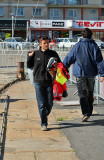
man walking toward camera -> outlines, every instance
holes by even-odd
[[[71,64],[74,64],[73,69],[73,73],[76,78],[77,83],[78,93],[80,99],[80,103],[83,116],[82,118],[82,122],[86,122],[92,114],[93,110],[93,93],[94,89],[95,77],[96,75],[100,74],[100,81],[103,81],[104,79],[104,63],[102,55],[100,50],[98,46],[92,38],[92,32],[89,28],[85,28],[84,30],[83,28],[82,34],[83,38],[72,48],[65,58],[63,62],[64,66],[67,68],[69,68]]]
[[[41,130],[46,132],[48,123],[47,121],[47,117],[50,113],[53,105],[53,91],[52,78],[48,71],[47,70],[47,65],[50,58],[53,57],[57,58],[57,62],[59,62],[61,61],[58,55],[55,51],[49,49],[49,41],[48,37],[44,36],[43,35],[40,39],[40,49],[36,51],[30,51],[27,58],[27,66],[28,68],[32,68],[33,66],[33,72],[34,82],[36,93],[36,97],[38,105],[38,108],[41,120]]]

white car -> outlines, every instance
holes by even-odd
[[[4,42],[3,41],[0,37],[0,42]]]
[[[38,40],[33,41],[35,42],[31,42],[33,43],[33,47],[36,48],[40,45],[39,44]]]
[[[30,42],[26,42],[25,40],[20,37],[13,37],[13,40],[12,37],[9,37],[5,39],[4,42],[4,48],[8,48],[6,47],[11,48],[13,48],[19,50],[19,49],[30,48],[31,43]]]
[[[99,47],[100,48],[104,48],[101,46],[104,46],[104,42],[100,40],[95,40],[95,41]]]
[[[77,42],[74,42],[73,39],[67,38],[57,38],[57,46],[60,48],[61,47],[65,48],[63,47],[68,47],[69,48],[74,46]]]

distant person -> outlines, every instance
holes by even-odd
[[[89,28],[85,28],[82,32],[82,36],[83,38],[76,44],[73,47],[70,51],[66,56],[63,62],[64,66],[67,68],[68,68],[72,65],[70,64],[74,64],[73,69],[73,74],[76,78],[77,83],[78,93],[80,99],[80,103],[83,116],[82,118],[82,122],[86,122],[90,117],[92,115],[93,109],[93,100],[94,102],[93,95],[95,79],[95,75],[96,77],[99,73],[100,75],[100,81],[103,81],[104,79],[104,64],[103,57],[101,51],[98,46],[92,38],[92,32]]]
[[[34,82],[36,93],[36,97],[38,105],[38,109],[40,114],[41,122],[41,129],[42,131],[46,131],[47,129],[48,122],[47,118],[51,111],[53,104],[53,92],[52,77],[47,70],[47,65],[50,58],[53,57],[57,58],[57,62],[59,62],[61,61],[58,55],[55,51],[49,49],[49,38],[45,36],[42,36],[40,39],[40,49],[35,51],[30,51],[28,55],[27,62],[27,66],[28,68],[32,68],[33,66],[33,72]]]

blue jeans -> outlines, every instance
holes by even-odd
[[[86,115],[90,117],[92,115],[93,109],[93,100],[94,102],[93,95],[95,80],[95,78],[76,78],[77,83],[78,93],[80,99],[80,103],[83,116],[84,115]]]
[[[50,113],[53,105],[53,88],[52,84],[44,83],[39,83],[35,82],[36,97],[38,105],[38,108],[41,120],[41,126],[47,126],[47,117]]]

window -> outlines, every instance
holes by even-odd
[[[50,12],[50,18],[59,18],[60,16],[60,10],[58,9],[51,9]]]
[[[81,0],[66,0],[66,2],[65,3],[69,5],[81,5]]]
[[[24,8],[14,8],[14,14],[17,16],[24,16]]]
[[[96,10],[95,9],[91,9],[90,12],[91,13],[95,14],[96,12]]]
[[[56,0],[56,4],[63,5],[64,4],[64,0]]]
[[[102,8],[102,12],[101,16],[104,16],[104,8]]]
[[[73,18],[77,17],[77,10],[73,9],[69,9],[68,12],[68,16],[71,17],[75,17]]]
[[[58,4],[62,4],[60,5],[64,4],[64,0],[48,0],[48,4],[55,4],[53,5]]]
[[[65,42],[68,42],[68,39],[65,39]]]
[[[4,8],[0,7],[0,16],[3,16],[4,14]]]
[[[102,5],[104,5],[104,0],[102,0]]]
[[[33,11],[33,16],[42,16],[42,9],[40,8],[34,8]]]
[[[48,4],[55,4],[55,1],[49,0],[48,0]]]
[[[66,0],[66,4],[76,4],[76,0]]]
[[[83,0],[83,4],[86,5],[88,4],[88,0]]]

